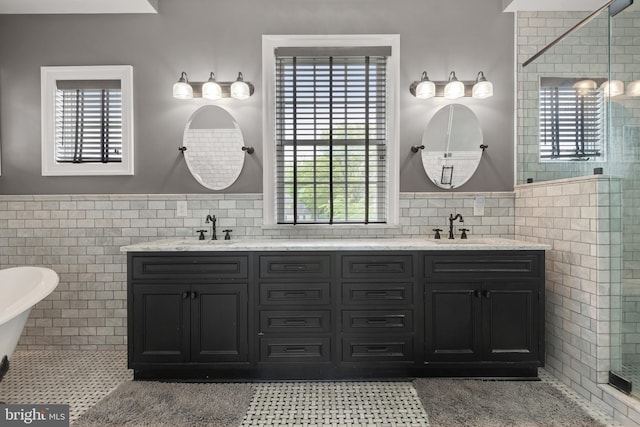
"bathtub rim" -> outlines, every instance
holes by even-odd
[[[59,283],[59,275],[51,268],[35,266],[19,266],[0,269],[0,280],[4,274],[18,273],[22,270],[36,270],[40,273],[38,282],[35,287],[39,292],[34,292],[33,298],[26,299],[21,304],[17,304],[4,312],[0,312],[0,325],[7,323],[25,311],[30,309],[45,298],[52,293]],[[2,285],[0,282],[0,293]]]

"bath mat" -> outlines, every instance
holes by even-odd
[[[605,425],[590,416],[578,405],[569,399],[558,390],[548,383],[532,381],[491,381],[429,378],[415,380],[413,384],[429,416],[431,427],[481,426],[486,427],[510,426],[527,427],[600,427]]]
[[[227,427],[240,425],[250,403],[254,388],[252,384],[222,383],[169,383],[145,381],[129,381],[120,385],[111,393],[82,415],[72,426],[77,427],[118,427],[122,426],[133,427],[149,426],[158,427],[192,426],[196,427]]]

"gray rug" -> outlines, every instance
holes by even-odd
[[[201,427],[227,427],[240,425],[250,403],[254,389],[251,384],[221,383],[184,383],[140,382],[129,381],[124,383],[81,416],[72,426],[77,427],[114,427],[118,426],[137,427],[141,426],[166,427],[186,426]]]
[[[525,381],[496,381],[441,379],[416,379],[413,384],[429,417],[431,427],[481,426],[486,427],[508,426],[529,427],[539,426],[586,427],[605,426],[591,417],[575,403],[567,398],[559,391],[548,383]]]

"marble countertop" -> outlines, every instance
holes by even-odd
[[[446,239],[436,240],[432,238],[388,238],[366,239],[276,239],[254,240],[213,240],[179,239],[172,239],[158,240],[121,247],[121,252],[172,252],[195,251],[317,251],[364,250],[542,250],[551,249],[549,245],[502,238],[492,238]]]

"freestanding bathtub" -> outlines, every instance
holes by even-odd
[[[59,283],[59,278],[56,272],[50,269],[41,267],[24,266],[4,269],[0,270],[0,357],[2,361],[0,365],[0,381],[8,369],[8,364],[14,351],[32,307],[51,293]]]

